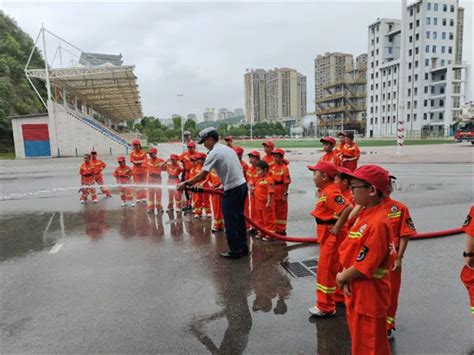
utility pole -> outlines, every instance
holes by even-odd
[[[182,100],[184,95],[182,94],[177,94],[178,100],[179,109],[179,113],[181,117],[181,135],[182,149],[183,153],[185,151],[184,144],[184,118],[182,112]]]
[[[406,80],[406,35],[407,33],[406,28],[407,0],[402,0],[401,19],[401,31],[400,40],[401,38],[400,53],[399,88],[398,103],[398,108],[399,116],[398,114],[397,137],[397,141],[396,156],[402,156],[404,152],[405,128],[405,108],[406,86],[405,84]]]

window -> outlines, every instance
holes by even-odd
[[[372,126],[373,122],[373,118],[370,119],[370,123]]]
[[[410,16],[413,16],[413,8],[411,8],[410,11]]]
[[[452,54],[452,48],[450,45],[448,48],[448,53],[451,54]]]
[[[371,100],[370,100],[373,104],[374,99],[373,95],[372,97],[371,95]]]
[[[411,107],[411,103],[409,100],[407,103],[407,108],[410,109]]]
[[[423,115],[423,119],[426,120],[427,120],[427,113],[424,113]]]
[[[445,89],[446,88],[442,87],[440,89],[440,94],[444,94],[445,93]]]
[[[426,31],[426,39],[429,39],[430,37],[430,31]]]
[[[410,57],[411,55],[412,57],[412,49],[409,49],[408,53]]]
[[[414,80],[415,82],[418,81],[418,74],[415,74],[414,76]]]
[[[425,73],[425,80],[428,80],[429,78],[429,73]]]
[[[372,58],[374,55],[374,51],[372,49],[371,54]]]
[[[397,82],[396,78],[395,80],[394,78],[394,86],[396,86]]]
[[[424,89],[424,93],[428,93],[428,86],[425,86]]]
[[[397,73],[397,67],[394,68],[394,73]]]
[[[415,38],[417,40],[419,40],[419,33],[416,33]]]
[[[446,38],[446,32],[442,32],[442,39],[445,40]]]
[[[375,76],[377,79],[379,75],[378,71]]]
[[[407,97],[408,95],[410,98],[411,94],[411,89],[408,89]]]
[[[442,112],[440,113],[439,114],[439,120],[443,120],[444,116]]]
[[[438,22],[438,18],[436,17],[434,17],[433,20],[433,25],[435,25],[436,26]]]
[[[444,100],[440,99],[439,102],[440,107],[444,107]]]
[[[435,11],[438,11],[438,5],[436,2],[433,7],[434,12]]]
[[[372,90],[372,92],[374,88],[373,83],[370,87],[370,90]]]
[[[428,17],[426,19],[426,24],[429,25],[430,25],[431,21],[431,19],[432,18]]]
[[[393,94],[393,98],[396,99],[396,93],[394,90]]]
[[[447,25],[447,20],[448,19],[444,18],[442,20],[442,25],[445,26]]]
[[[415,100],[413,104],[414,104],[414,109],[418,108],[417,107],[417,101]]]
[[[455,10],[455,9],[454,5],[450,5],[450,12],[452,12],[452,14]]]
[[[379,43],[379,37],[376,37],[376,43]]]
[[[377,82],[375,86],[376,90],[377,90],[379,86]]]
[[[420,21],[418,18],[416,21],[416,27],[419,27],[420,23]]]
[[[419,54],[419,47],[416,47],[415,50],[415,54]]]
[[[431,93],[434,94],[435,92],[435,87],[433,86],[431,86]]]
[[[425,59],[425,66],[429,66],[429,59]]]
[[[445,46],[441,46],[441,53],[445,53],[446,46],[445,48]]]
[[[412,62],[408,63],[408,69],[410,70],[412,67],[412,63],[410,63]]]
[[[454,39],[454,35],[451,31],[449,34],[449,39],[452,40]]]
[[[413,36],[409,36],[409,43],[412,43],[413,41]]]
[[[387,94],[387,99],[390,100],[390,93]],[[390,110],[390,106],[388,106],[388,110]]]
[[[409,29],[412,30],[413,28],[413,22],[410,22],[409,25]]]
[[[388,53],[391,54],[393,53],[393,47],[388,47]]]
[[[416,121],[417,117],[417,116],[416,112],[413,117],[413,120]]]
[[[410,114],[407,114],[407,122],[410,122]]]
[[[431,9],[431,3],[427,3],[427,10],[430,11]]]
[[[433,45],[432,48],[432,52],[435,53],[436,53],[436,45]]]
[[[434,100],[430,100],[431,107],[434,107]]]
[[[414,96],[417,96],[418,87],[417,89],[415,86],[414,91]]]
[[[371,79],[374,79],[374,75],[375,74],[371,73]]]
[[[388,87],[392,86],[391,85],[391,81],[388,81]]]
[[[441,66],[444,66],[445,65],[445,61],[443,58],[441,61]]]
[[[428,103],[428,100],[425,99],[424,102],[424,107],[427,107]]]
[[[392,118],[392,123],[395,123],[396,122],[396,118],[394,115]]]
[[[379,64],[379,61],[377,59],[376,61],[376,66],[380,65]]]
[[[427,45],[425,47],[425,53],[429,53],[430,49],[430,47],[431,46]]]
[[[418,65],[419,63],[417,59],[415,62],[415,68],[418,68]]]
[[[450,19],[450,26],[453,27],[454,25],[454,19]]]
[[[433,31],[432,37],[433,39],[437,39],[437,32],[435,31]]]
[[[378,118],[376,116],[375,120],[375,124],[379,123],[378,122]]]
[[[392,105],[393,109],[392,111],[396,111],[396,104],[394,104]],[[394,95],[395,97],[395,92]]]
[[[443,4],[443,12],[447,12],[447,5],[445,4]]]
[[[411,81],[412,76],[410,74],[408,77],[408,82],[412,82]]]

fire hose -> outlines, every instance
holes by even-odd
[[[290,242],[301,243],[318,243],[317,239],[314,237],[286,236],[278,234],[274,232],[270,231],[259,225],[248,216],[244,214],[246,221],[252,226],[266,235],[274,239]],[[431,232],[419,233],[411,237],[410,236],[410,240],[416,240],[443,237],[464,233],[463,232],[462,228],[455,228],[451,229],[439,231]],[[206,193],[222,195],[224,194],[224,190],[202,187],[187,187],[186,189],[191,192],[198,193]]]

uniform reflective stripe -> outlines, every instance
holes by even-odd
[[[401,216],[401,211],[397,211],[399,212],[390,213],[387,215],[389,219],[390,218],[396,218]]]
[[[318,290],[326,294],[330,294],[335,293],[336,289],[336,287],[327,287],[321,284],[317,283],[317,290]]]
[[[471,314],[473,314],[474,316],[474,306],[472,307],[471,308]]]
[[[395,320],[395,318],[393,317],[388,317],[387,315],[386,322],[389,324],[394,324]]]
[[[350,232],[349,234],[349,238],[356,239],[358,239],[362,237],[362,233],[358,232]]]
[[[389,270],[387,269],[379,268],[373,273],[372,277],[377,279],[381,279],[382,278],[387,274]]]
[[[263,180],[258,183],[262,185],[264,184],[268,184],[268,181],[264,180]]]
[[[327,197],[325,196],[321,196],[323,197],[319,197],[318,202],[323,202],[327,200]]]
[[[287,221],[285,220],[278,220],[278,218],[275,222],[278,224],[282,224],[286,225],[287,223]]]

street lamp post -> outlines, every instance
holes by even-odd
[[[185,151],[184,144],[184,118],[182,112],[182,100],[184,95],[182,94],[177,94],[178,99],[179,103],[179,113],[181,117],[181,135],[182,149],[183,153]]]

